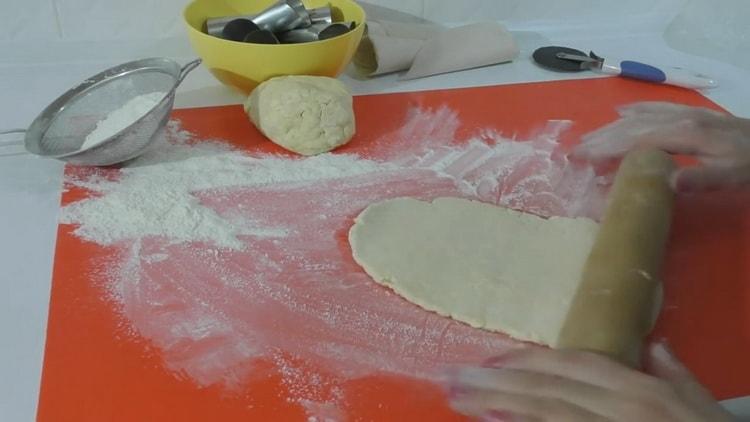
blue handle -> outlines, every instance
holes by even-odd
[[[666,74],[658,68],[643,63],[632,61],[623,61],[620,63],[621,71],[621,76],[642,80],[653,82],[662,83],[666,81]]]

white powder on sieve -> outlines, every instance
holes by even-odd
[[[166,92],[154,92],[137,96],[128,101],[121,107],[111,112],[103,119],[98,122],[94,130],[88,134],[80,148],[85,149],[99,144],[129,126],[147,113],[165,97]]]
[[[220,247],[242,250],[243,244],[237,236],[283,237],[287,234],[285,228],[259,225],[239,215],[236,219],[221,218],[213,209],[203,206],[194,193],[201,191],[295,182],[313,183],[320,180],[339,178],[385,170],[394,166],[343,154],[325,154],[303,159],[293,159],[270,156],[253,157],[216,142],[187,143],[192,135],[178,129],[178,123],[173,121],[168,126],[169,142],[162,140],[147,154],[124,167],[118,180],[96,177],[70,182],[99,194],[64,207],[60,222],[78,224],[75,234],[84,239],[103,245],[110,245],[119,241],[139,239],[149,236],[162,236],[174,243],[193,241],[211,242]]]

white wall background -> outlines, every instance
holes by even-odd
[[[570,28],[612,27],[613,32],[621,31],[621,22],[640,22],[642,30],[662,30],[667,41],[674,48],[695,54],[718,59],[750,70],[750,1],[744,0],[585,0],[369,0],[372,4],[399,10],[435,22],[450,23],[483,20],[502,20],[514,30],[547,30],[551,28]],[[11,64],[108,59],[129,59],[150,49],[163,55],[190,56],[190,51],[183,37],[184,28],[179,15],[188,0],[0,0],[0,64]],[[106,48],[81,49],[82,43],[108,44]],[[49,43],[59,44],[59,49],[50,54]]]
[[[2,0],[2,12],[0,16],[0,41],[101,40],[127,40],[167,38],[181,35],[182,30],[179,12],[188,1],[180,0]],[[560,1],[538,0],[471,0],[453,1],[431,0],[375,0],[370,3],[404,11],[431,20],[442,22],[459,22],[481,20],[541,21],[550,20],[559,21],[598,19],[609,15],[614,7],[619,15],[650,15],[656,10],[679,7],[686,0],[633,0],[626,2],[617,1],[577,0]]]

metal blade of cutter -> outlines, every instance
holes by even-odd
[[[572,54],[564,52],[556,52],[556,57],[560,59],[572,61],[579,63],[580,68],[583,70],[602,69],[603,59],[597,56],[592,52],[590,52],[590,56],[576,54]]]
[[[533,60],[540,66],[550,70],[565,72],[577,72],[589,69],[589,67],[584,66],[584,61],[593,60],[582,51],[566,47],[558,46],[549,46],[536,49],[532,56]],[[561,58],[559,54],[569,55],[571,57],[580,57],[586,59],[577,60]]]

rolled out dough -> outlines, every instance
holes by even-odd
[[[582,274],[585,262],[593,244],[599,225],[590,219],[555,217],[546,219],[530,214],[478,202],[455,198],[439,198],[430,203],[408,198],[397,198],[371,205],[358,216],[348,235],[354,258],[374,280],[389,287],[408,300],[424,308],[480,328],[507,333],[513,337],[554,346]]]

